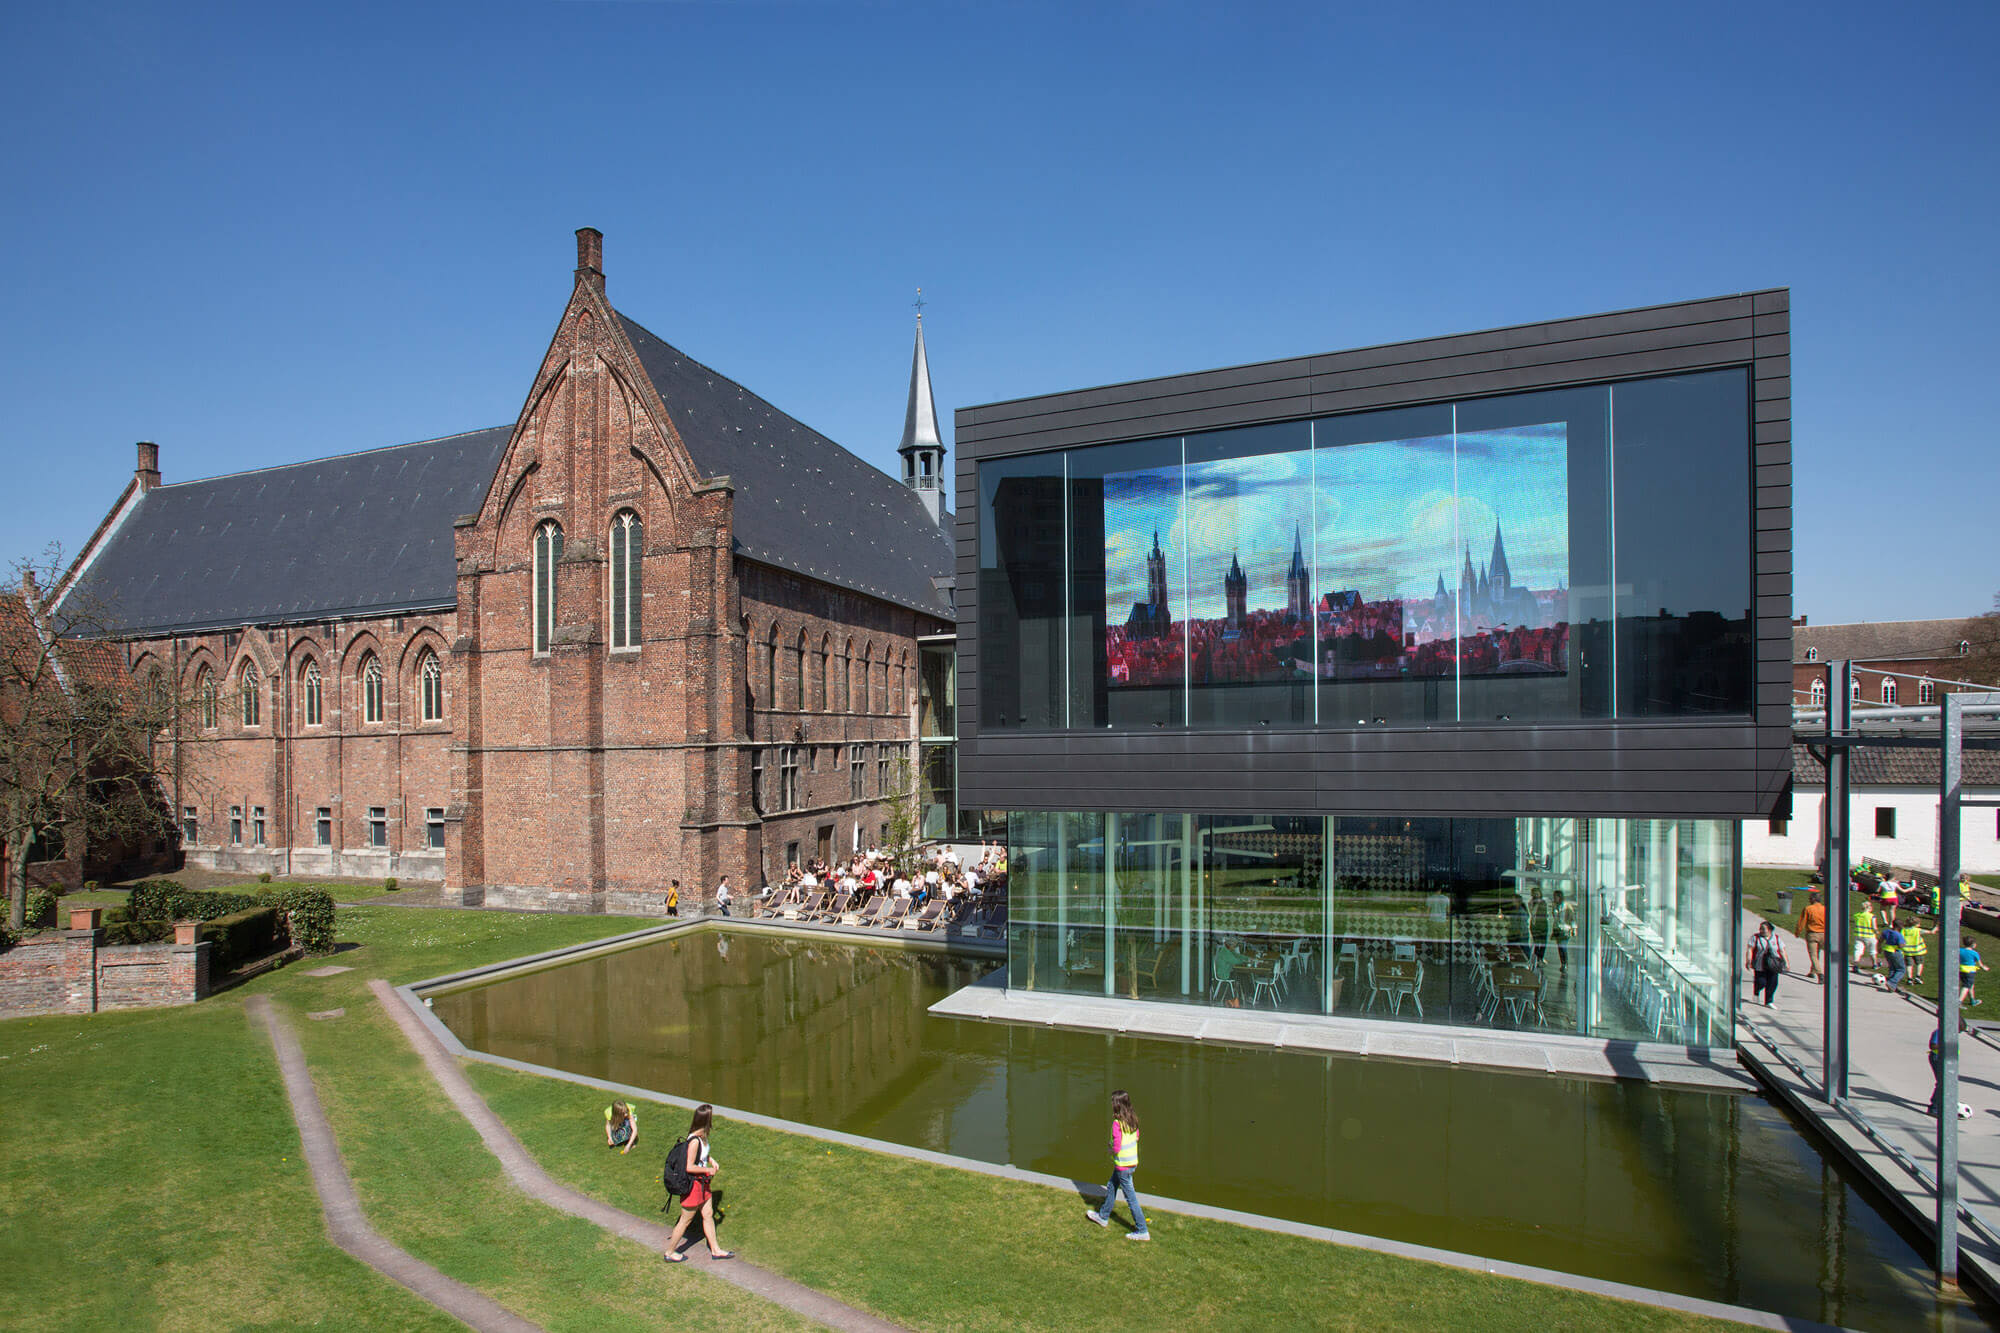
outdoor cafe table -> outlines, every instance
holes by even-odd
[[[1388,960],[1376,958],[1373,963],[1374,992],[1386,991],[1392,983],[1406,983],[1414,987],[1421,979],[1421,962],[1414,960]],[[1368,1001],[1371,1008],[1376,996],[1372,991]]]
[[[1533,968],[1518,964],[1495,967],[1492,974],[1494,986],[1502,994],[1503,999],[1512,998],[1532,1004],[1538,1000],[1542,981]]]

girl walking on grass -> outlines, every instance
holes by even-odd
[[[685,1262],[687,1256],[679,1250],[684,1234],[698,1212],[711,1260],[733,1259],[734,1252],[721,1249],[716,1236],[712,1180],[720,1168],[709,1153],[708,1139],[713,1117],[712,1105],[702,1103],[693,1114],[687,1135],[685,1170],[691,1182],[689,1193],[682,1199],[680,1216],[673,1229],[663,1257],[671,1263]]]
[[[1087,1217],[1101,1227],[1107,1226],[1118,1195],[1122,1191],[1133,1218],[1134,1230],[1127,1234],[1127,1240],[1145,1241],[1150,1239],[1148,1228],[1133,1182],[1139,1159],[1139,1122],[1126,1090],[1113,1091],[1111,1098],[1112,1126],[1110,1146],[1113,1160],[1113,1169],[1101,1210],[1087,1210]]]

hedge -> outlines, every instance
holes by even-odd
[[[262,899],[277,908],[281,915],[281,928],[288,942],[314,954],[326,954],[334,951],[336,909],[333,897],[326,890],[310,887],[288,887],[265,894]]]
[[[178,920],[211,921],[219,917],[260,905],[257,897],[238,893],[190,890],[169,879],[155,878],[135,883],[129,893],[127,906],[135,920]]]
[[[280,913],[274,905],[258,905],[207,921],[199,930],[198,938],[209,940],[212,946],[210,965],[212,975],[231,971],[244,964],[272,953],[279,947]]]
[[[57,899],[55,895],[44,889],[28,889],[25,895],[24,906],[24,926],[30,930],[56,925]]]
[[[190,890],[169,879],[155,877],[133,885],[126,907],[134,919],[145,921],[213,921],[221,917],[268,905],[278,913],[274,947],[298,946],[308,953],[330,954],[335,948],[335,901],[326,890],[308,886],[284,886],[253,896],[235,892]]]

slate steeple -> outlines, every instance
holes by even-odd
[[[942,523],[944,506],[943,469],[945,449],[938,426],[923,331],[920,288],[910,387],[904,427],[898,452],[902,460],[902,478],[905,484],[918,492],[934,520]]]

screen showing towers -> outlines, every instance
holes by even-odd
[[[1231,457],[1104,476],[1105,670],[1109,689],[1163,686],[1439,679],[1474,676],[1560,676],[1569,670],[1569,467],[1566,423],[1561,421]]]

